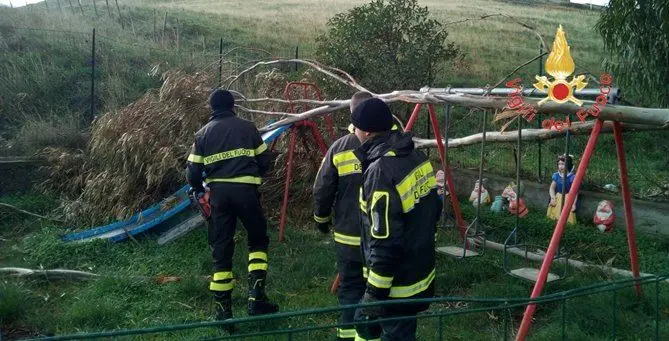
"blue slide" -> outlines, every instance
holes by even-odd
[[[190,206],[190,200],[187,193],[190,188],[190,185],[185,185],[172,195],[164,199],[150,207],[136,214],[125,220],[102,226],[90,228],[83,231],[68,234],[62,237],[62,240],[66,242],[79,241],[87,241],[95,239],[107,239],[114,242],[122,241],[133,235],[139,234],[157,226]],[[277,138],[285,131],[291,127],[291,125],[285,125],[262,134],[263,141],[268,144]]]

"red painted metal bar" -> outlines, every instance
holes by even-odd
[[[462,217],[459,205],[459,201],[456,194],[451,170],[449,165],[447,165],[446,160],[445,150],[437,117],[433,104],[428,104],[428,109],[435,137],[437,141],[437,145],[445,175],[450,195],[449,195],[460,233],[461,237],[465,239],[466,227]]]
[[[325,116],[326,128],[327,129],[330,136],[332,142],[336,141],[337,137],[337,135],[334,129],[334,125],[333,120],[331,114],[329,114]]]
[[[603,124],[603,120],[597,119],[593,128],[586,146],[573,183],[567,196],[562,210],[554,231],[548,248],[543,260],[535,285],[531,294],[531,299],[540,296],[549,271],[562,237],[571,208],[575,201],[576,196],[586,172],[587,167],[594,151],[599,134]],[[536,307],[536,304],[531,304],[526,307],[516,339],[516,341],[523,341],[528,333]]]
[[[620,122],[613,122],[613,129],[616,146],[617,155],[619,167],[619,173],[621,184],[621,190],[625,213],[625,219],[628,243],[628,248],[630,257],[631,269],[635,279],[639,279],[639,273],[638,250],[636,243],[636,239],[634,225],[634,219],[633,215],[628,175],[622,134],[622,130]],[[643,290],[639,282],[635,282],[638,297],[643,296]]]
[[[323,156],[325,156],[327,152],[327,145],[315,123],[312,121],[304,120],[306,121],[300,121],[297,123],[301,126],[306,126],[310,128],[313,137]]]
[[[298,127],[291,127],[290,134],[290,138],[288,154],[287,171],[284,190],[284,194],[282,206],[281,211],[281,216],[279,228],[279,241],[283,243],[285,235],[285,230],[286,214],[288,202],[291,179],[293,166],[293,161],[294,151],[296,143],[297,131]]]
[[[417,103],[411,115],[409,120],[406,125],[404,131],[406,132],[411,131],[414,124],[422,107],[422,103]]]

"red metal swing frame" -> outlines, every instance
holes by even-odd
[[[580,187],[596,145],[604,120],[598,118],[591,132],[575,177],[556,225],[548,248],[545,255],[534,287],[530,297],[532,299],[539,297],[546,282],[552,261],[559,247],[560,241],[564,231],[570,211]],[[613,121],[613,130],[616,148],[621,186],[621,191],[625,215],[625,220],[628,243],[628,250],[630,255],[631,269],[635,279],[639,279],[638,247],[637,248],[628,175],[622,133],[621,123]],[[526,308],[516,337],[517,341],[525,340],[530,327],[536,308],[536,304],[529,304]],[[637,294],[640,298],[644,293],[638,280],[635,284]]]
[[[285,228],[290,188],[292,178],[294,153],[298,135],[302,137],[302,142],[310,152],[309,142],[304,134],[302,134],[302,130],[306,129],[310,132],[312,137],[323,156],[327,153],[327,145],[321,134],[316,122],[309,119],[305,119],[294,123],[289,130],[289,135],[288,158],[286,166],[286,173],[283,199],[280,216],[279,233],[279,242],[285,241]],[[287,112],[292,113],[297,113],[298,107],[298,103],[294,103],[293,95],[296,89],[302,89],[302,99],[312,99],[322,101],[322,96],[320,88],[315,83],[299,82],[288,82],[284,89],[283,98],[289,102]],[[328,113],[325,117],[326,128],[333,142],[336,137],[331,116]],[[308,103],[302,103],[302,111],[308,110]],[[273,150],[278,138],[272,142],[270,149]]]

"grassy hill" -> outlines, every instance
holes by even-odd
[[[429,7],[431,16],[447,27],[451,39],[462,48],[466,58],[454,65],[448,65],[448,70],[442,76],[439,85],[482,85],[495,81],[538,53],[539,44],[534,33],[513,21],[518,21],[533,27],[546,38],[548,44],[552,44],[552,37],[558,25],[562,24],[566,29],[578,72],[586,70],[596,73],[600,72],[600,64],[603,58],[603,45],[598,34],[592,29],[599,15],[597,11],[560,6],[540,1],[526,2],[505,2],[488,0],[456,1],[433,1],[418,1],[421,5]],[[361,0],[334,0],[313,2],[306,0],[289,1],[281,0],[264,3],[237,1],[226,2],[212,1],[140,1],[122,1],[129,6],[154,8],[160,11],[179,11],[183,13],[195,13],[214,14],[220,17],[222,24],[246,36],[246,32],[254,32],[248,43],[288,49],[298,45],[305,56],[311,55],[315,49],[315,37],[325,30],[328,18],[335,14],[365,3]],[[492,17],[486,20],[475,20],[483,15],[501,14],[513,17]],[[527,72],[528,76],[536,72],[535,68]]]
[[[221,38],[225,52],[236,46],[259,48],[267,52],[254,57],[294,56],[296,47],[300,57],[312,57],[315,50],[315,37],[324,31],[328,17],[365,2],[356,0],[310,2],[306,0],[261,2],[245,1],[119,1],[119,8],[100,1],[81,1],[82,6],[68,7],[69,1],[48,1],[14,9],[0,8],[0,66],[5,71],[0,78],[2,138],[8,139],[19,134],[22,126],[69,126],[74,121],[90,121],[91,96],[90,91],[91,33],[94,27],[97,33],[97,88],[94,101],[95,113],[113,110],[132,101],[145,91],[160,83],[152,66],[185,68],[194,71],[213,72]],[[538,53],[539,43],[534,33],[514,21],[519,21],[536,28],[550,44],[556,27],[562,23],[567,31],[579,72],[587,70],[598,74],[602,57],[602,43],[592,27],[598,16],[597,12],[537,2],[533,5],[485,0],[475,0],[466,2],[421,1],[450,33],[449,39],[461,46],[463,58],[442,67],[436,86],[482,86],[492,83]],[[528,82],[537,71],[537,67],[530,67],[520,73]],[[493,16],[485,20],[474,20],[482,15],[502,14],[514,17]],[[246,52],[238,50],[233,57],[241,58]]]
[[[196,1],[143,0],[111,2],[86,0],[74,2],[48,0],[41,3],[14,9],[0,8],[0,69],[5,70],[0,76],[0,155],[31,153],[47,145],[82,147],[87,139],[85,133],[92,116],[115,110],[133,101],[146,91],[159,85],[161,73],[170,68],[181,68],[191,72],[218,73],[219,42],[224,50],[224,74],[229,74],[250,60],[265,59],[276,56],[291,57],[297,52],[300,57],[314,58],[315,38],[325,30],[328,17],[366,2],[362,0],[333,0],[313,2],[306,0],[280,0],[269,2],[200,0]],[[549,47],[558,24],[564,26],[578,72],[602,73],[601,63],[605,56],[601,39],[593,27],[599,16],[598,11],[541,1],[513,1],[473,0],[465,2],[426,0],[420,2],[449,32],[449,40],[461,47],[462,57],[443,65],[432,86],[484,86],[494,84],[517,67],[538,54],[540,43],[531,27],[544,37]],[[644,133],[630,136],[628,144],[632,154],[644,155],[631,168],[658,170],[652,174],[632,175],[633,188],[642,188],[635,195],[657,194],[657,187],[669,179],[663,159],[666,150],[658,134]],[[455,110],[453,136],[469,135],[481,129],[467,110]],[[516,172],[510,146],[497,145],[498,156],[489,156],[490,166],[509,174]],[[603,186],[616,171],[613,149],[606,150],[603,168],[588,175],[598,186]],[[553,172],[553,155],[563,151],[563,142],[556,140],[546,144],[541,168],[543,172]],[[93,28],[96,28],[96,91],[91,97],[91,41]],[[538,63],[532,63],[517,73],[528,87],[539,70]],[[478,165],[477,150],[469,148],[457,155],[467,166]],[[536,155],[524,155],[523,174],[537,174]],[[576,138],[571,150],[578,155],[586,139]],[[652,154],[637,152],[650,143],[660,145]],[[612,140],[605,136],[603,145],[609,146]],[[416,128],[425,131],[423,122],[419,122]],[[490,124],[490,129],[499,129],[499,125]]]

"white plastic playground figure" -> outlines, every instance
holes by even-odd
[[[611,231],[613,223],[615,220],[615,215],[613,211],[613,203],[608,200],[603,200],[599,202],[596,212],[593,217],[593,221],[596,225],[600,232],[607,232]]]
[[[435,175],[436,179],[437,189],[437,193],[440,197],[444,198],[443,197],[448,195],[448,191],[445,190],[446,181],[445,180],[445,172],[442,170],[438,170]]]
[[[522,186],[520,191],[518,190],[518,186],[516,186],[515,182],[511,182],[504,190],[502,193],[502,197],[508,201],[508,207],[509,213],[522,217],[526,216],[529,212],[525,203],[525,201],[522,197]],[[520,192],[520,198],[518,199],[519,194]]]
[[[471,193],[469,199],[469,200],[475,208],[478,206],[479,198],[478,200],[479,194],[481,197],[479,202],[483,205],[489,204],[491,200],[488,192],[484,185],[486,184],[485,178],[483,181],[483,185],[479,185],[479,181],[476,180],[474,189]]]

